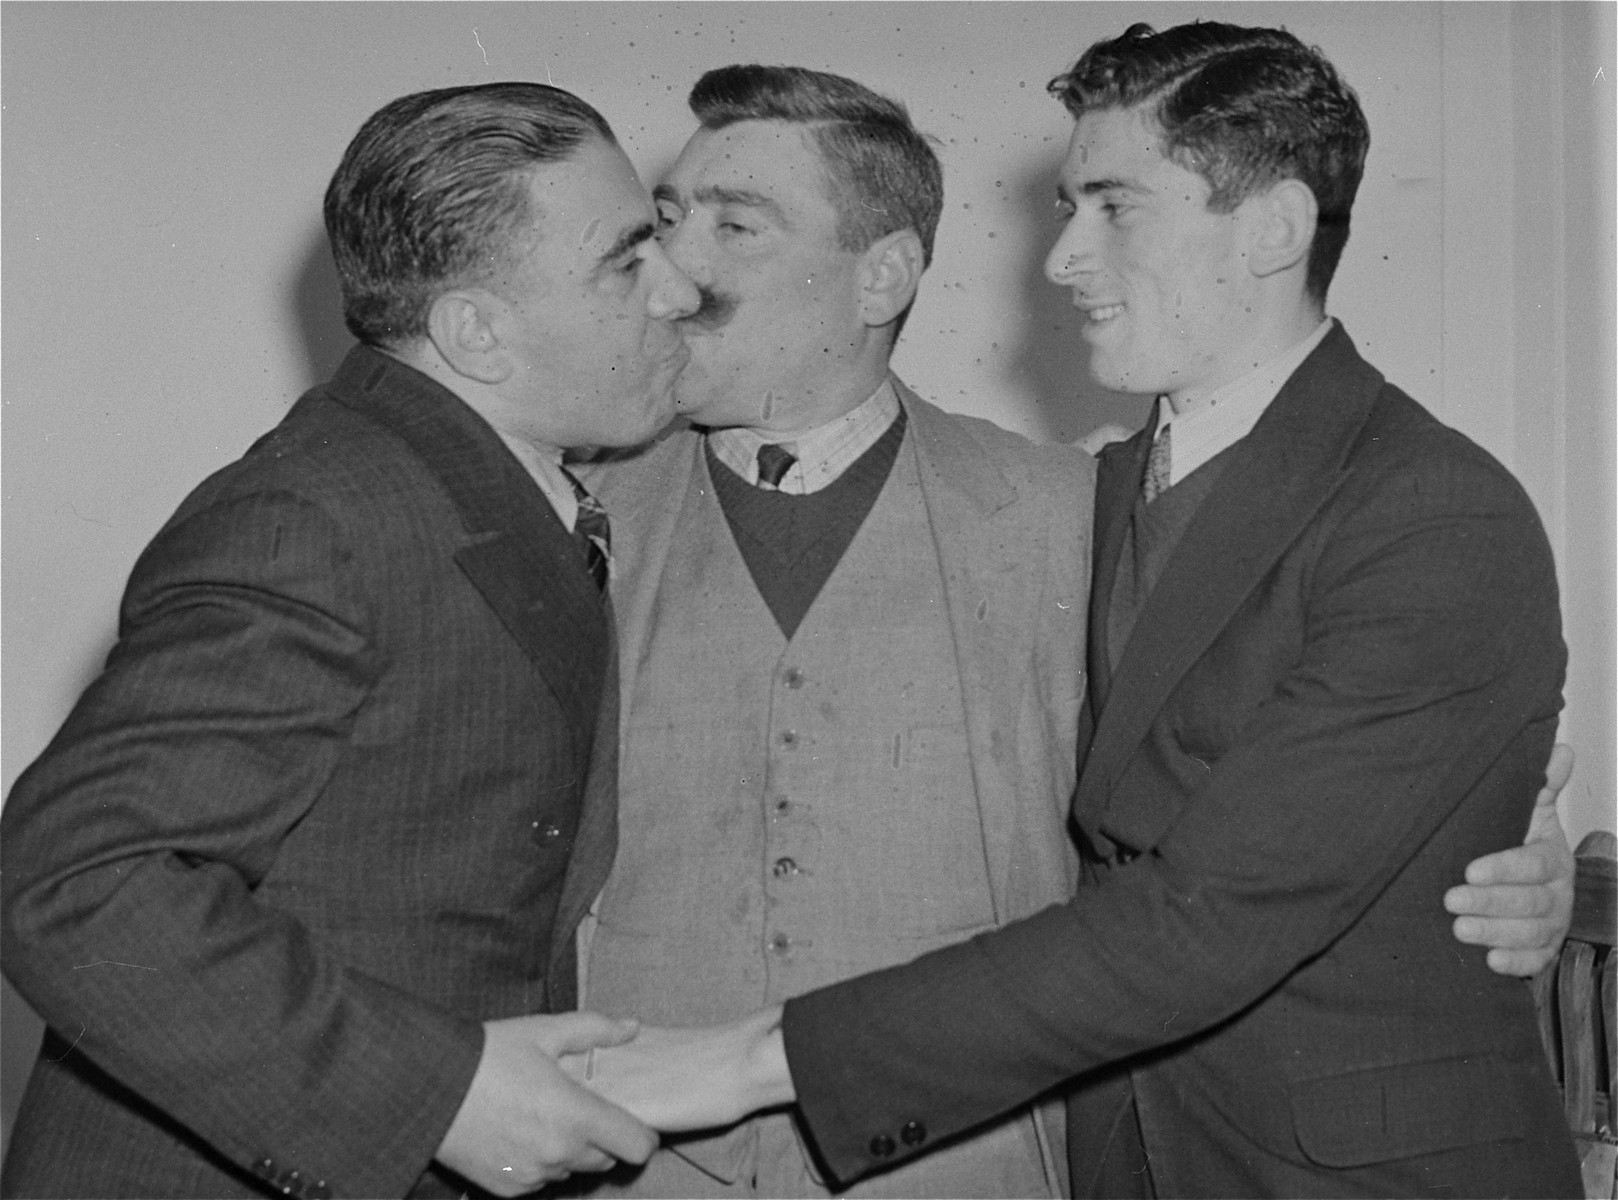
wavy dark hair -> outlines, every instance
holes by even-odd
[[[1136,23],[1117,38],[1093,44],[1071,69],[1051,81],[1047,88],[1076,119],[1089,111],[1150,105],[1172,160],[1203,177],[1210,187],[1209,209],[1228,213],[1249,196],[1289,177],[1309,186],[1318,204],[1318,224],[1307,264],[1306,287],[1310,296],[1322,304],[1349,234],[1351,210],[1369,147],[1369,128],[1356,96],[1317,48],[1309,47],[1287,31],[1198,21],[1157,32],[1149,24]]]
[[[589,137],[617,143],[605,119],[591,106],[562,89],[526,82],[502,82],[419,92],[392,101],[368,119],[350,143],[324,195],[324,219],[341,285],[345,323],[360,342],[386,349],[424,335],[430,304],[447,288],[478,282],[523,248],[531,219],[528,183],[534,165],[565,160]]]

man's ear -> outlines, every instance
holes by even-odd
[[[1299,179],[1283,179],[1265,191],[1252,196],[1245,202],[1253,205],[1254,234],[1249,245],[1249,264],[1254,274],[1263,278],[1305,263],[1317,228],[1318,206],[1311,189]]]
[[[484,384],[500,384],[510,377],[512,370],[511,360],[498,334],[496,309],[500,303],[496,297],[479,289],[456,289],[441,294],[431,304],[427,319],[427,336],[444,361],[458,374]]]
[[[912,303],[924,269],[924,254],[919,236],[912,230],[906,229],[887,234],[877,240],[862,253],[859,277],[861,319],[867,326],[878,327],[894,321]]]

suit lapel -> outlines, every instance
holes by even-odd
[[[1077,792],[1076,815],[1089,828],[1098,823],[1118,779],[1177,685],[1341,482],[1344,463],[1383,382],[1381,375],[1364,362],[1339,324],[1285,384],[1250,434],[1232,449],[1232,459],[1187,530],[1142,610],[1097,714],[1096,733]],[[1116,477],[1107,484],[1107,563],[1097,565],[1098,583],[1105,570],[1108,593],[1097,592],[1091,620],[1105,627],[1107,605],[1133,497]]]
[[[1029,580],[1033,565],[1045,562],[1045,551],[1018,515],[1022,501],[1013,482],[997,470],[950,422],[895,379],[895,387],[906,412],[918,462],[922,494],[943,579],[945,601],[954,647],[973,774],[997,918],[1007,919],[1011,847],[1015,836],[1016,806],[1003,799],[1013,791],[997,766],[992,742],[996,716],[1015,711],[1024,679],[1007,665],[1024,661],[1034,625],[1038,590]]]
[[[1157,423],[1156,405],[1147,426],[1127,441],[1105,447],[1098,461],[1092,599],[1088,612],[1087,662],[1089,683],[1088,696],[1092,711],[1099,713],[1105,704],[1112,679],[1108,615],[1122,550],[1129,528],[1130,518]]]
[[[578,927],[607,880],[614,861],[618,831],[618,783],[620,699],[616,637],[609,622],[609,652],[592,751],[577,826],[552,929],[547,980],[548,1011],[559,1012],[577,1008],[579,979],[576,935]]]
[[[386,427],[402,438],[441,486],[458,511],[469,537],[455,555],[458,565],[522,649],[557,700],[583,744],[592,736],[601,695],[602,669],[608,631],[604,606],[572,539],[537,486],[491,427],[461,400],[419,372],[377,351],[360,346],[349,354],[330,387],[337,399]]]
[[[613,524],[615,573],[611,591],[616,618],[620,694],[627,700],[635,694],[636,677],[656,605],[658,590],[673,542],[675,527],[690,499],[694,473],[701,470],[703,438],[693,431],[676,430],[653,445],[585,468],[584,481],[607,509]]]

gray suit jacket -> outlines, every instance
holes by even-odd
[[[1066,825],[1075,780],[1079,711],[1084,689],[1084,633],[1088,590],[1094,461],[1070,447],[1035,445],[986,421],[945,413],[894,379],[920,466],[923,496],[942,573],[997,922],[1003,925],[1068,897],[1076,880],[1076,853]],[[613,588],[618,617],[622,692],[631,695],[680,507],[693,473],[702,470],[702,437],[680,430],[638,455],[595,467],[588,481],[612,514],[616,571]],[[1061,1160],[1060,1110],[1046,1127]]]
[[[982,811],[998,920],[1012,920],[1069,894],[1074,876],[1073,848],[1064,828],[1075,781],[1078,714],[1084,691],[1084,639],[1095,467],[1092,458],[1067,446],[1038,446],[989,422],[943,412],[894,379],[921,465],[923,491],[943,572],[950,625],[954,636],[974,774]],[[617,571],[612,588],[618,619],[622,693],[630,695],[678,509],[668,497],[682,495],[702,456],[702,438],[691,430],[672,433],[641,455],[593,468],[589,483],[611,513]]]
[[[609,613],[552,508],[491,428],[449,392],[390,357],[356,348],[332,382],[305,395],[278,428],[192,494],[139,559],[126,592],[117,647],[50,747],[17,783],[3,817],[5,971],[52,1027],[17,1122],[5,1173],[6,1194],[95,1196],[458,1193],[455,1182],[423,1175],[478,1065],[484,1020],[572,1005],[572,927],[610,867],[615,815],[615,726],[597,727],[603,699],[615,712]]]

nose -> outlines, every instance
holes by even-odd
[[[686,274],[677,267],[660,245],[653,243],[647,247],[646,268],[651,272],[651,285],[648,292],[647,311],[654,319],[671,320],[686,316],[696,311],[701,302],[696,286]]]
[[[1081,215],[1069,220],[1047,256],[1044,265],[1044,272],[1047,279],[1058,286],[1073,286],[1086,267],[1089,257]]]
[[[700,284],[703,280],[703,266],[704,256],[698,252],[695,230],[696,220],[688,218],[664,225],[658,232],[657,241],[670,262],[688,278]]]

